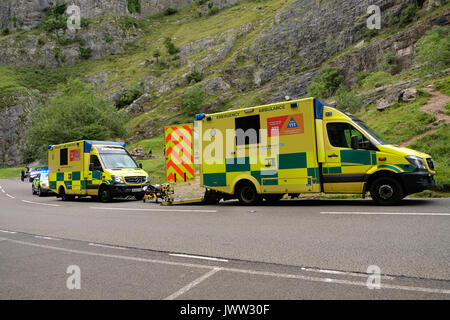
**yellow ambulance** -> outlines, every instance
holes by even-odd
[[[149,184],[149,176],[134,160],[127,151],[123,142],[94,141],[83,140],[56,145],[48,145],[49,188],[57,194],[63,200],[71,200],[76,197],[92,196],[104,202],[109,202],[114,196],[135,196],[139,201],[143,198],[146,188]]]
[[[201,162],[201,185],[214,193],[217,199],[238,198],[241,204],[253,205],[264,199],[270,202],[278,201],[286,194],[295,195],[309,193],[365,194],[369,191],[373,200],[380,204],[393,205],[409,194],[431,188],[435,184],[434,175],[434,164],[431,156],[414,150],[393,145],[385,141],[358,118],[329,106],[314,98],[308,98],[255,107],[212,114],[197,114],[196,118],[199,129]]]

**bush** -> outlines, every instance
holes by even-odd
[[[217,14],[220,10],[218,7],[213,7],[209,9],[208,14],[210,16]]]
[[[118,113],[114,107],[104,100],[95,96],[93,90],[89,87],[85,86],[81,81],[71,79],[67,84],[58,86],[60,93],[50,99],[48,106],[40,105],[31,114],[31,119],[30,126],[26,135],[26,147],[30,155],[36,159],[46,159],[48,145],[86,139],[99,140],[105,140],[125,137],[126,132],[123,125],[127,122],[127,117],[121,113]]]
[[[440,70],[447,67],[450,63],[450,26],[435,26],[427,32],[425,36],[418,41],[416,47],[416,61],[420,64],[422,69],[426,72],[431,72],[435,73]]]
[[[308,94],[315,97],[321,99],[330,97],[334,94],[341,84],[343,79],[343,75],[341,74],[341,70],[337,67],[326,66],[321,69],[319,73],[314,79],[308,89]]]
[[[357,112],[361,107],[364,99],[362,96],[357,96],[354,92],[348,91],[345,87],[341,86],[337,91],[335,96],[337,104],[337,107],[341,110],[347,111],[353,113]]]
[[[119,98],[115,100],[115,106],[119,109],[129,105],[143,94],[141,87],[138,85],[133,85],[125,90],[125,91]]]
[[[206,0],[197,0],[196,3],[199,7],[200,6],[206,3],[208,1]]]
[[[10,32],[9,28],[4,28],[3,30],[2,28],[1,34],[5,36],[6,35],[10,34]]]
[[[164,44],[167,50],[167,51],[170,55],[174,54],[179,53],[179,50],[175,45],[170,37],[166,37],[164,41]]]
[[[92,49],[90,48],[84,48],[80,47],[80,51],[79,58],[82,59],[86,60],[90,58],[92,55]]]
[[[140,0],[128,0],[128,9],[129,13],[141,13],[141,9]]]
[[[166,16],[172,15],[177,13],[178,11],[178,9],[174,8],[170,8],[170,7],[166,9],[165,9],[163,13]]]
[[[398,59],[396,53],[393,51],[388,51],[382,55],[381,60],[380,69],[391,74],[395,74],[397,70],[398,66]]]
[[[64,16],[67,8],[67,4],[63,3],[61,5],[58,1],[55,6],[51,7],[47,12],[43,20],[41,22],[39,26],[47,32],[51,32],[60,29],[67,30],[67,20],[65,16]]]
[[[182,98],[183,104],[183,108],[186,113],[190,115],[193,115],[199,112],[201,105],[202,105],[205,98],[205,94],[204,90],[197,86],[193,86],[187,90],[184,94]]]
[[[202,81],[204,76],[203,77],[203,73],[196,71],[192,71],[187,77],[188,82],[191,83],[196,83]]]

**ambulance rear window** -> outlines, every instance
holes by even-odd
[[[62,148],[64,149],[60,149],[60,165],[67,165],[68,163],[68,149],[66,148]]]
[[[260,142],[260,115],[253,115],[251,116],[241,117],[235,119],[236,141],[236,145],[246,145],[258,143]]]

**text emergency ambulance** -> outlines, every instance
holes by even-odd
[[[196,116],[199,140],[200,168],[200,182],[202,187],[208,188],[204,198],[210,198],[213,193],[216,200],[221,199],[238,198],[241,204],[254,205],[263,198],[267,201],[279,201],[284,194],[297,195],[301,193],[320,193],[363,194],[369,192],[376,203],[390,205],[396,203],[409,194],[431,188],[434,184],[434,163],[429,155],[413,150],[392,145],[382,139],[362,121],[353,116],[326,105],[316,98],[305,99],[212,114],[200,114]],[[180,143],[187,144],[184,137]],[[190,164],[182,163],[186,168]]]
[[[70,200],[77,196],[93,196],[104,202],[108,202],[115,196],[121,196],[134,195],[139,201],[144,197],[145,187],[149,185],[149,178],[147,173],[138,165],[125,149],[125,144],[121,142],[93,141],[78,141],[57,145],[48,146],[49,182],[49,188],[64,200]]]

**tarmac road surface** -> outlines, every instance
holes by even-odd
[[[129,200],[118,200],[107,204],[95,202],[88,198],[65,202],[52,196],[40,197],[31,195],[31,184],[17,179],[0,180],[0,299],[273,299],[450,299],[450,199],[405,199],[400,206],[381,207],[368,200],[285,200],[274,206],[241,207],[233,200],[213,206],[190,205],[169,207]],[[69,290],[67,284],[74,268],[79,268],[81,288]],[[367,282],[376,286],[378,279],[371,274],[379,269],[381,273],[379,281],[381,289],[368,289]]]

